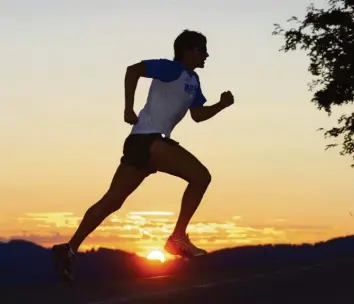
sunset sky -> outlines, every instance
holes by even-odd
[[[38,0],[26,1],[0,1],[0,67],[0,240],[24,238],[45,246],[68,241],[86,210],[104,194],[120,160],[123,142],[131,127],[123,122],[124,96],[123,80],[126,66],[144,59],[172,58],[174,38],[185,28],[201,31],[207,36],[210,55],[204,70],[198,70],[203,90],[209,105],[218,101],[221,91],[230,90],[235,94],[235,105],[207,122],[196,124],[187,115],[171,136],[196,155],[210,170],[214,179],[189,228],[190,238],[209,250],[248,244],[313,242],[354,233],[354,218],[349,215],[354,209],[354,169],[350,168],[351,158],[338,155],[339,150],[323,150],[329,142],[317,128],[331,126],[345,109],[337,109],[331,118],[310,102],[312,95],[307,85],[311,78],[307,70],[308,60],[303,52],[285,54],[279,51],[284,39],[271,35],[274,22],[284,25],[291,16],[304,16],[309,0],[222,0],[218,1],[204,0],[184,1],[151,0],[53,1]],[[122,209],[107,219],[81,247],[102,246],[122,249],[143,254],[151,250],[162,248],[178,214],[185,182],[163,174],[157,174],[148,178],[127,201]],[[140,80],[134,109],[138,112],[144,104],[150,80]],[[326,1],[313,1],[320,5]]]

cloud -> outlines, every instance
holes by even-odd
[[[76,216],[70,212],[54,212],[52,213],[25,213],[23,217],[18,218],[18,222],[22,223],[25,221],[33,221],[51,225],[53,225],[58,228],[64,227],[68,228],[72,228],[77,226],[79,221],[83,218]]]
[[[237,215],[238,216],[233,216],[232,219],[236,221],[241,221],[244,219],[242,217]]]
[[[159,211],[136,211],[134,212],[130,212],[129,215],[134,215],[151,216],[171,216],[175,214],[173,212]]]
[[[14,239],[21,239],[33,242],[37,244],[42,245],[50,244],[67,242],[68,240],[68,236],[60,234],[60,233],[45,234],[43,235],[32,233],[23,232],[22,234],[19,234],[11,236],[12,237],[7,238],[7,241]]]
[[[71,235],[62,234],[53,232],[52,234],[41,235],[39,234],[30,234],[26,233],[12,236],[7,239],[2,239],[2,241],[8,241],[12,239],[21,239],[33,242],[40,245],[49,246],[60,243],[65,243],[69,241]],[[115,235],[113,234],[109,235],[105,235],[93,234],[88,237],[86,242],[93,244],[102,244],[100,243],[109,244],[113,244],[115,245],[125,243],[131,243],[140,240],[140,237],[136,235]]]
[[[281,218],[277,218],[279,219],[275,219],[271,222],[287,222],[288,220],[289,219]]]
[[[334,231],[330,226],[302,225],[294,223],[287,219],[274,219],[262,224],[249,224],[240,216],[236,215],[225,221],[192,221],[188,227],[188,232],[197,246],[202,246],[207,249],[219,249],[225,247],[231,247],[248,244],[283,243],[299,242],[304,239],[314,239],[323,238]],[[142,250],[152,247],[163,247],[164,243],[175,227],[176,219],[171,212],[157,212],[138,211],[125,214],[114,214],[107,218],[85,241],[85,246],[92,245],[106,246],[112,248],[128,249],[132,251]],[[49,245],[60,242],[67,242],[78,227],[81,217],[69,212],[61,212],[57,213],[27,213],[17,219],[27,231],[13,234],[17,238],[24,238],[35,243]]]
[[[271,228],[272,227],[276,229],[284,229],[288,231],[293,230],[299,231],[300,230],[304,230],[308,231],[315,230],[317,231],[322,230],[331,230],[332,228],[331,226],[327,225],[306,225],[287,223],[281,224],[277,223],[279,224],[271,224]],[[261,224],[262,225],[255,224],[251,227],[258,229],[266,228],[268,226]]]

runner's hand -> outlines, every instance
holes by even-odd
[[[125,110],[124,113],[124,121],[129,124],[131,125],[135,125],[138,121],[138,118],[134,111],[135,110]]]
[[[233,103],[234,105],[234,99],[233,94],[229,91],[221,93],[220,102],[225,108],[231,106]]]

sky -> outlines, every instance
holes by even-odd
[[[68,241],[86,210],[104,195],[120,160],[123,143],[131,127],[123,121],[124,99],[124,74],[127,66],[144,59],[173,58],[173,40],[184,29],[198,30],[207,36],[210,56],[204,70],[197,70],[208,105],[216,103],[223,91],[231,90],[235,97],[235,104],[209,121],[197,124],[187,115],[171,136],[197,156],[209,169],[212,175],[212,183],[189,228],[190,238],[208,250],[252,244],[316,242],[354,233],[354,218],[349,215],[354,209],[354,189],[352,185],[354,170],[350,168],[351,159],[339,155],[339,149],[325,151],[325,146],[330,143],[317,128],[330,127],[339,115],[349,109],[337,108],[331,118],[310,102],[312,94],[307,87],[312,77],[307,70],[309,61],[304,52],[279,53],[284,41],[282,37],[271,36],[275,22],[285,26],[291,16],[304,16],[309,0],[257,0],[253,1],[229,0],[212,1],[120,0],[88,1],[0,0],[0,34],[1,38],[0,75],[0,240],[24,238],[45,246]],[[81,247],[103,246],[141,253],[160,248],[172,229],[178,213],[185,182],[174,177],[159,173],[148,178],[128,199],[122,209],[110,216],[85,242]],[[137,112],[143,107],[151,80],[141,79],[136,94],[135,108]],[[314,1],[319,7],[326,1]]]

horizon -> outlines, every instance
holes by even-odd
[[[353,171],[350,158],[341,156],[338,149],[324,151],[329,142],[317,128],[331,126],[342,113],[353,107],[336,108],[331,117],[320,111],[310,101],[313,93],[307,90],[312,75],[307,71],[309,61],[303,52],[284,54],[278,51],[283,44],[282,38],[272,36],[273,23],[284,25],[291,16],[304,16],[308,3],[322,8],[324,1],[290,1],[258,0],[251,2],[225,0],[223,6],[207,1],[168,3],[156,0],[148,5],[140,3],[141,12],[137,12],[132,2],[122,4],[112,1],[101,4],[84,1],[52,3],[36,0],[29,5],[15,0],[3,5],[0,11],[0,31],[3,35],[0,80],[4,87],[1,91],[0,131],[3,147],[0,151],[2,173],[0,177],[0,242],[19,237],[47,246],[68,241],[87,209],[104,195],[120,160],[123,141],[132,128],[123,122],[123,80],[126,66],[143,59],[171,58],[173,39],[186,28],[200,31],[207,36],[210,55],[203,70],[197,70],[208,106],[215,103],[222,91],[231,90],[236,98],[234,106],[209,121],[196,124],[187,115],[171,136],[198,157],[210,170],[213,178],[210,186],[188,229],[192,240],[209,251],[232,246],[285,242],[297,244],[317,242],[352,234],[354,229],[353,212]],[[112,215],[83,243],[81,250],[105,246],[145,255],[154,250],[161,250],[178,214],[185,181],[159,173],[148,178],[127,200],[122,209]],[[145,79],[139,81],[136,97],[135,108],[138,113],[144,104],[150,81]]]
[[[259,250],[261,248],[268,248],[268,250],[274,250],[273,253],[280,250],[284,250],[284,247],[292,248],[296,247],[297,253],[293,251],[288,251],[285,255],[288,259],[289,264],[293,258],[297,259],[300,258],[304,263],[311,255],[307,252],[308,246],[317,251],[317,259],[330,259],[343,258],[352,252],[353,246],[349,245],[348,240],[354,239],[354,234],[351,235],[336,237],[325,240],[309,243],[307,242],[298,244],[281,242],[277,243],[249,244],[245,244],[237,246],[226,247],[211,251],[208,256],[211,257],[215,257],[218,259],[224,255],[229,257],[236,254],[240,254],[243,255],[244,250],[258,249],[258,251],[250,251],[254,263],[258,265],[255,259],[255,254],[260,254],[265,258],[263,249]],[[138,252],[128,251],[121,249],[111,248],[104,246],[97,246],[79,250],[79,254],[95,254],[101,251],[105,252],[109,251],[120,254],[127,255],[138,263],[137,265],[139,268],[151,271],[159,271],[164,270],[157,266],[171,263],[185,261],[183,258],[171,255],[163,251],[164,250],[155,249],[143,254]],[[0,244],[5,244],[19,247],[25,244],[27,245],[39,247],[50,252],[52,248],[33,242],[34,241],[18,238],[8,240],[0,240]],[[328,256],[328,250],[323,250],[324,246],[327,249],[329,245],[337,249]],[[0,250],[0,255],[6,253],[6,246]],[[306,248],[306,251],[303,251],[304,255],[300,254],[302,249]],[[261,263],[267,263],[267,259]],[[101,255],[100,259],[104,261]],[[21,253],[26,254],[26,252]]]
[[[294,225],[286,220],[281,218],[268,222],[268,227],[255,223],[249,223],[237,215],[225,221],[192,221],[188,229],[196,245],[202,246],[211,252],[229,248],[235,248],[245,246],[267,245],[271,244],[276,245],[283,244],[294,245],[313,244],[327,241],[337,238],[350,236],[354,234],[339,235],[329,226],[317,227]],[[109,216],[87,239],[78,251],[83,252],[98,248],[117,249],[136,254],[142,257],[147,257],[151,252],[156,251],[162,252],[167,260],[175,258],[164,251],[163,247],[166,240],[173,228],[175,220],[173,212],[133,211],[121,217],[116,214]],[[0,237],[0,242],[7,242],[13,240],[20,240],[29,241],[49,249],[58,242],[63,242],[75,229],[81,218],[69,212],[48,214],[30,213],[18,219],[23,227],[22,234],[5,236]],[[33,221],[38,229],[27,232],[24,227],[33,226]],[[304,235],[306,235],[306,241],[304,241]]]
[[[349,239],[354,238],[354,234],[350,234],[352,235],[341,236],[330,238],[325,240],[321,240],[313,242],[291,243],[282,242],[276,243],[267,243],[259,244],[261,243],[251,244],[244,244],[237,246],[225,247],[214,250],[209,253],[225,252],[247,248],[258,248],[262,247],[283,248],[284,246],[300,248],[310,246],[315,249],[317,245],[324,245],[332,243],[339,240],[343,241]],[[103,250],[113,251],[135,256],[149,260],[158,260],[161,258],[151,258],[147,255],[143,255],[133,251],[127,251],[123,249],[104,247],[106,246],[93,246],[86,248],[81,248],[78,253],[81,254],[96,252]],[[11,239],[0,239],[0,244],[5,244],[16,243],[16,246],[20,244],[30,244],[41,248],[47,250],[51,250],[50,246],[46,246],[42,244],[37,243],[31,240],[22,238],[13,238]],[[163,254],[164,261],[161,261],[162,263],[175,260],[184,260],[184,258],[178,256],[174,256],[162,251],[158,250],[157,250],[147,252],[152,253]],[[338,251],[339,254],[344,254],[343,248]],[[331,257],[335,259],[335,255]],[[346,248],[350,251],[352,249]]]

